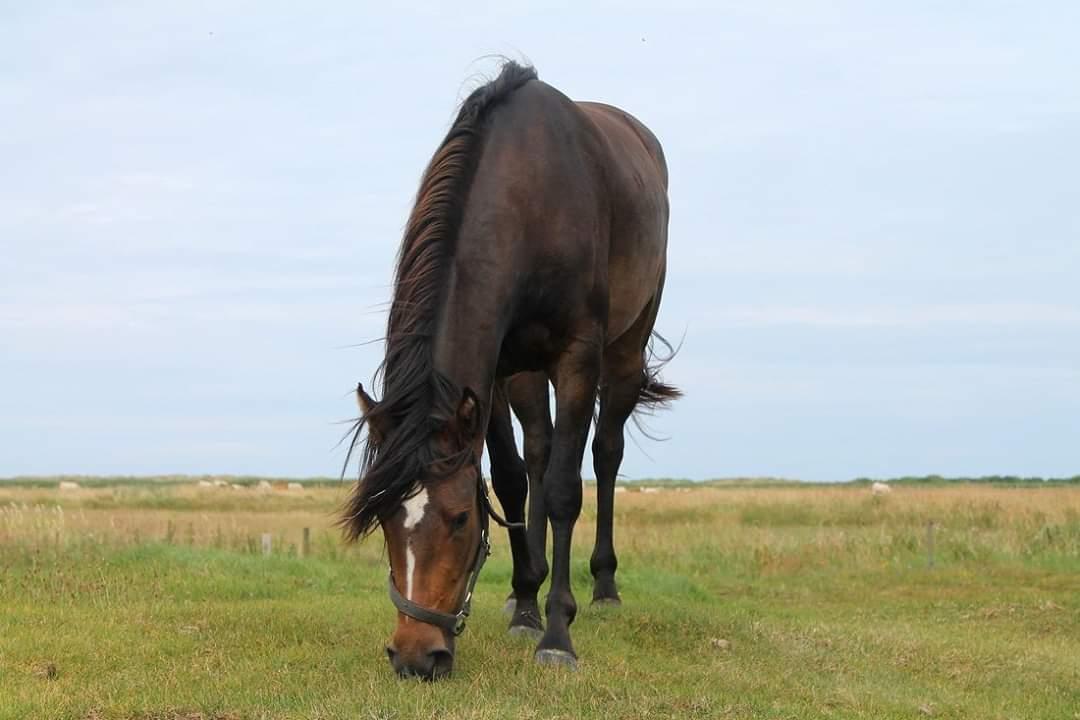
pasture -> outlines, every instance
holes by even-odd
[[[591,609],[588,563],[596,504],[589,491],[574,538],[575,642],[581,661],[578,673],[533,664],[533,642],[507,636],[502,609],[511,573],[505,532],[497,532],[450,681],[433,684],[398,680],[382,653],[394,619],[385,591],[386,567],[378,537],[345,548],[332,524],[347,485],[308,485],[303,492],[257,492],[249,479],[241,489],[127,482],[59,491],[56,482],[28,485],[0,484],[0,718],[670,718],[1080,718],[1080,487],[902,486],[875,497],[866,485],[809,486],[737,484],[643,493],[634,487],[616,495],[616,536],[623,607]],[[272,534],[273,555],[262,555],[261,534]],[[310,553],[299,552],[304,527],[311,528]],[[928,558],[930,521],[934,523],[932,568]]]

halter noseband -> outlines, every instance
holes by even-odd
[[[423,607],[401,595],[395,584],[392,567],[389,574],[388,585],[390,599],[399,612],[416,620],[439,627],[455,636],[459,635],[465,630],[465,623],[470,613],[472,596],[483,564],[491,552],[489,536],[489,516],[500,526],[506,528],[524,528],[524,523],[507,521],[498,514],[491,505],[486,484],[481,471],[479,456],[473,454],[473,465],[477,474],[478,489],[477,493],[480,510],[481,534],[476,556],[471,569],[463,602],[458,612],[453,614]]]

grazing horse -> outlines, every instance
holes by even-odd
[[[571,535],[582,504],[581,465],[588,431],[600,396],[593,452],[598,491],[597,543],[591,560],[595,601],[618,602],[612,529],[615,478],[623,455],[624,424],[638,405],[661,405],[680,393],[659,381],[648,351],[665,279],[668,213],[666,164],[658,141],[639,121],[609,105],[573,101],[539,79],[533,69],[507,61],[496,79],[472,92],[423,175],[398,256],[378,402],[357,387],[362,412],[352,442],[367,428],[359,480],[340,520],[350,541],[382,527],[390,564],[389,593],[399,615],[387,654],[398,674],[436,679],[452,669],[455,636],[463,629],[476,579],[488,549],[489,517],[508,527],[514,566],[512,631],[539,636],[537,662],[577,666],[569,629],[577,610],[570,583]],[[479,466],[485,440],[490,451],[493,485],[507,516],[505,521],[490,506]],[[547,522],[553,534],[551,584],[542,621],[536,595],[548,572],[545,548]],[[524,426],[525,462],[516,454],[510,407]],[[556,398],[554,423],[549,410],[549,380]],[[528,529],[524,526],[526,497],[530,496]]]

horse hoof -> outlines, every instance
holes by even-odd
[[[591,603],[593,606],[608,607],[617,607],[621,606],[621,598],[617,597],[606,597],[594,598]]]
[[[503,613],[507,616],[512,616],[515,612],[517,603],[516,598],[511,597],[507,599],[507,600],[503,608]]]
[[[541,649],[536,651],[535,655],[535,659],[538,664],[542,665],[564,667],[576,671],[578,666],[576,657],[571,653],[563,650],[555,649]]]
[[[521,637],[526,638],[534,642],[539,642],[544,632],[540,629],[523,625],[514,625],[509,628],[508,632],[510,636],[517,638]]]

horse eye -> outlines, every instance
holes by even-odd
[[[455,531],[462,529],[466,525],[468,518],[468,512],[462,512],[455,516],[452,522],[452,526]]]

